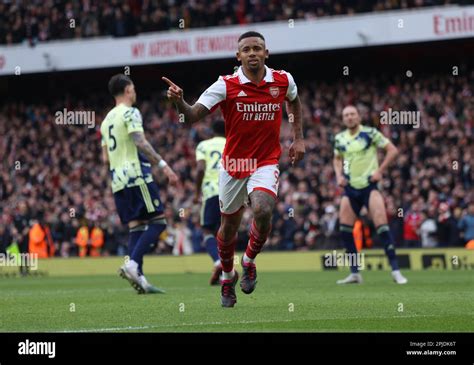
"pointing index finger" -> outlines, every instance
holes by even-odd
[[[170,80],[166,77],[162,77],[162,80],[167,83],[170,87],[177,87],[177,85],[175,84]]]

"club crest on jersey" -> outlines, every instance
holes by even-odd
[[[279,88],[277,87],[270,87],[269,90],[270,94],[273,98],[277,98],[279,95]]]

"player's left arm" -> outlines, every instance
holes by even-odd
[[[179,180],[176,174],[164,160],[155,150],[146,138],[143,132],[137,132],[131,132],[130,135],[138,150],[144,154],[151,164],[156,165],[160,168],[167,177],[172,184],[177,184]]]
[[[305,153],[305,149],[303,133],[302,113],[302,109],[300,99],[297,93],[297,88],[293,78],[291,74],[287,73],[289,83],[286,97],[287,99],[287,109],[289,122],[292,124],[294,137],[293,143],[291,145],[289,151],[289,156],[291,160],[293,166],[304,158]]]
[[[159,167],[168,178],[170,183],[174,185],[178,183],[179,179],[175,173],[162,157],[161,155],[157,153],[145,136],[143,126],[142,118],[140,112],[135,108],[129,108],[124,114],[124,121],[129,135],[136,147],[148,160],[151,164]]]
[[[397,157],[399,153],[398,149],[391,141],[382,136],[386,140],[379,142],[384,144],[383,148],[385,149],[386,153],[384,159],[382,163],[376,171],[372,174],[371,179],[370,177],[371,182],[379,182],[382,178],[384,173],[387,169]]]

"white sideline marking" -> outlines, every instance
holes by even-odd
[[[171,328],[178,327],[197,326],[218,325],[249,324],[272,323],[283,323],[304,321],[308,319],[291,319],[285,320],[248,321],[226,322],[205,322],[187,323],[175,324],[161,325],[139,326],[115,327],[111,328],[86,329],[55,331],[51,332],[70,333],[77,333],[100,332],[125,331],[130,330],[141,330],[159,328]],[[314,320],[330,320],[353,319],[381,319],[390,318],[390,316],[380,316],[374,317],[346,317],[324,318],[317,318]],[[437,317],[437,315],[395,315],[391,318],[406,318],[429,317]]]

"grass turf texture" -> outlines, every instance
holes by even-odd
[[[25,278],[0,278],[0,331],[7,332],[12,331],[43,332],[47,331],[136,332],[215,332],[261,331],[300,332],[426,332],[435,331],[472,332],[474,328],[474,276],[471,270],[445,271],[403,271],[409,280],[407,286],[393,283],[389,271],[363,271],[364,284],[339,286],[334,281],[345,276],[348,271],[291,271],[291,266],[278,271],[262,269],[259,273],[257,290],[249,296],[237,290],[238,302],[234,308],[221,308],[220,303],[220,288],[208,286],[210,261],[206,256],[195,258],[155,258],[144,262],[151,273],[161,261],[170,272],[179,271],[187,273],[155,273],[147,275],[150,282],[167,290],[165,295],[137,295],[125,280],[119,278],[114,272],[121,260],[109,259],[70,261],[71,270],[67,270],[67,260],[47,263],[57,268],[50,276]],[[304,257],[293,261],[296,268],[305,269],[304,256],[293,254],[293,258]],[[191,273],[190,263],[199,263]],[[273,254],[262,254],[270,260]],[[94,267],[99,274],[92,275]],[[88,268],[81,272],[78,268]]]

